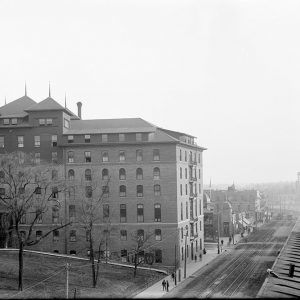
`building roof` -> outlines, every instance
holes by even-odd
[[[27,115],[28,114],[24,111],[31,106],[35,105],[36,103],[34,100],[29,97],[25,95],[26,96],[24,96],[9,103],[1,107],[0,108],[0,115],[2,118],[5,117],[23,117]]]
[[[121,119],[103,119],[81,120],[71,120],[70,129],[66,130],[64,134],[76,134],[111,133],[115,133],[138,132],[154,132],[156,128],[151,124],[140,118],[123,118]]]
[[[33,105],[26,109],[26,111],[33,111],[50,110],[65,110],[65,108],[52,98],[51,97],[47,97],[47,98],[40,102]]]

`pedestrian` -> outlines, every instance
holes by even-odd
[[[221,242],[222,246],[224,242],[222,239]]]
[[[167,279],[166,284],[166,289],[168,293],[169,290],[169,283]]]
[[[175,278],[175,277],[174,273],[172,273],[171,275],[173,282]]]
[[[229,244],[231,244],[231,241],[232,239],[230,235],[229,240]]]
[[[204,247],[203,252],[203,254],[206,254],[206,249]]]
[[[163,292],[165,289],[166,285],[166,281],[164,279],[162,282]]]

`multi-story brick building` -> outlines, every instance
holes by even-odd
[[[86,255],[88,248],[86,233],[81,221],[81,209],[84,199],[92,197],[99,199],[104,192],[99,208],[99,218],[95,223],[97,240],[105,236],[105,252],[115,259],[130,260],[134,241],[131,237],[133,233],[138,231],[141,235],[151,235],[144,253],[153,253],[154,263],[168,265],[174,264],[175,246],[180,260],[184,259],[185,245],[188,259],[194,258],[203,248],[203,214],[202,191],[203,175],[202,154],[205,148],[197,146],[194,136],[157,127],[139,118],[81,120],[81,102],[78,103],[78,116],[52,99],[49,94],[48,98],[38,104],[26,95],[0,108],[0,153],[22,151],[34,154],[36,162],[43,161],[56,165],[58,172],[58,178],[64,178],[68,183],[68,192],[54,194],[61,204],[59,212],[49,209],[42,221],[35,228],[37,234],[60,223],[72,221],[72,224],[37,244],[36,249],[81,255]],[[52,189],[56,189],[54,180]],[[26,232],[26,224],[22,225]]]

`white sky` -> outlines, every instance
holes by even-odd
[[[204,155],[204,182],[221,183],[231,183],[264,182],[296,179],[296,172],[300,170],[300,106],[299,102],[300,90],[299,80],[300,64],[300,20],[299,15],[300,1],[253,0],[229,1],[221,0],[141,1],[42,0],[32,1],[0,0],[0,99],[14,100],[24,95],[24,81],[27,81],[28,95],[38,102],[46,98],[50,80],[52,97],[63,105],[66,91],[68,107],[77,113],[76,101],[83,101],[83,119],[102,118],[139,117],[164,128],[186,132],[197,137],[198,144],[208,148]]]

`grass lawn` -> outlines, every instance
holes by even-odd
[[[136,278],[133,277],[133,269],[131,268],[117,266],[101,263],[100,268],[100,276],[98,280],[98,284],[96,288],[92,288],[92,282],[91,269],[89,261],[83,261],[70,258],[53,257],[30,253],[24,253],[24,267],[23,292],[18,294],[18,253],[0,252],[0,298],[7,298],[15,295],[15,298],[65,298],[66,278],[65,266],[67,262],[71,264],[69,274],[69,298],[74,298],[74,292],[76,287],[76,297],[115,298],[133,297],[137,293],[165,276],[164,274],[153,271],[143,270],[138,269]],[[62,271],[48,279],[52,274],[62,269]],[[38,283],[46,278],[45,282]]]

